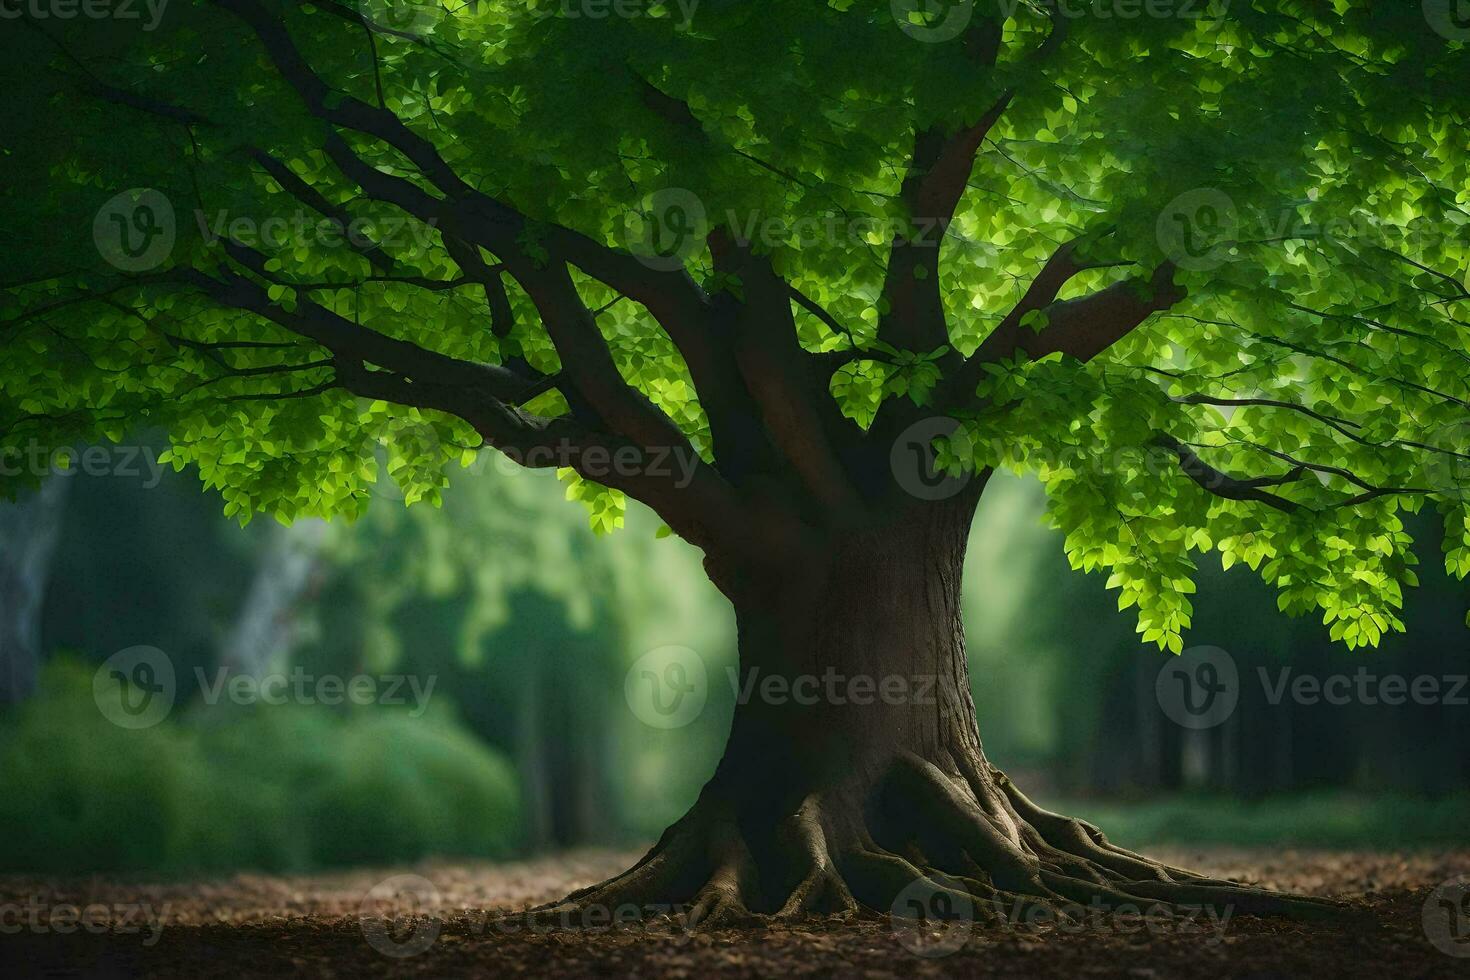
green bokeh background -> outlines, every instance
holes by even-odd
[[[223,640],[281,528],[261,521],[240,530],[186,474],[167,474],[155,488],[139,478],[72,476],[43,614],[43,682],[34,697],[0,711],[0,870],[187,874],[393,864],[428,858],[504,859],[575,846],[636,847],[680,815],[714,767],[733,708],[734,627],[729,607],[704,578],[698,555],[635,506],[617,532],[598,536],[552,475],[518,472],[488,456],[452,478],[443,508],[380,499],[356,524],[333,523],[322,538],[310,587],[292,602],[292,643],[269,656],[269,669],[323,675],[406,674],[435,683],[426,705],[206,704],[194,673],[218,668]],[[1248,697],[1224,729],[1196,737],[1172,728],[1150,702],[1153,677],[1168,655],[1142,644],[1100,577],[1071,573],[1035,483],[998,476],[989,487],[972,535],[965,605],[974,693],[988,755],[1041,799],[1098,821],[1123,843],[1432,847],[1462,841],[1470,812],[1469,707],[1451,705],[1270,707]],[[1270,589],[1239,571],[1204,573],[1189,644],[1224,646],[1248,679],[1257,671],[1465,674],[1464,595],[1426,560],[1424,583],[1408,600],[1409,633],[1365,654],[1330,646],[1321,625],[1278,615]],[[112,652],[141,643],[164,650],[180,678],[178,701],[164,723],[134,732],[112,725],[92,697],[92,675]],[[694,649],[707,670],[708,702],[693,723],[671,731],[645,725],[624,699],[626,671],[646,651],[672,644]]]

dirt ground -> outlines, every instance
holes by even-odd
[[[648,924],[611,926],[606,919],[622,911],[581,923],[532,923],[500,914],[553,898],[619,870],[632,860],[628,853],[586,852],[509,865],[424,864],[417,867],[303,876],[246,875],[186,882],[0,876],[0,977],[543,977],[947,977],[1374,977],[1391,980],[1425,977],[1470,977],[1470,901],[1453,887],[1436,889],[1470,871],[1470,851],[1414,854],[1176,849],[1155,854],[1173,863],[1283,889],[1356,900],[1371,914],[1360,922],[1324,925],[1214,915],[1191,920],[1075,911],[1071,922],[1026,921],[1005,908],[928,926],[877,914],[846,921],[818,919],[760,929],[690,934],[673,915]]]

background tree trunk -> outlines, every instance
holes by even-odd
[[[31,695],[36,687],[41,651],[40,612],[64,515],[69,479],[54,476],[16,502],[0,503],[0,704],[20,702]]]
[[[319,564],[320,552],[326,533],[326,523],[316,519],[302,519],[289,526],[274,525],[262,552],[248,591],[221,650],[220,663],[234,673],[259,677],[268,672],[278,658],[288,655],[295,643],[298,631],[297,607],[308,590]]]

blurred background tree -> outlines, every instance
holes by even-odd
[[[517,470],[486,452],[452,478],[441,507],[409,505],[388,486],[359,522],[234,523],[189,475],[55,475],[40,493],[0,511],[0,609],[10,705],[0,713],[0,869],[49,871],[283,869],[410,860],[435,855],[497,858],[584,845],[629,845],[649,839],[686,809],[717,761],[736,698],[725,669],[735,665],[731,611],[698,568],[698,552],[663,532],[656,517],[632,504],[621,527],[597,541],[584,507],[539,485],[557,475]],[[1380,650],[1352,655],[1331,646],[1320,623],[1281,616],[1269,587],[1239,570],[1206,569],[1188,642],[1227,648],[1243,676],[1241,705],[1221,727],[1188,732],[1163,717],[1154,700],[1154,679],[1166,655],[1143,645],[1099,577],[1071,574],[1057,533],[1045,526],[1045,497],[1035,482],[998,476],[979,513],[969,560],[992,571],[989,591],[967,597],[966,615],[974,693],[994,759],[1075,812],[1110,822],[1125,842],[1234,842],[1401,846],[1460,839],[1470,808],[1470,709],[1449,705],[1269,705],[1256,670],[1299,674],[1464,675],[1464,597],[1434,554],[1424,554],[1422,586],[1406,599],[1407,635],[1388,636]],[[403,674],[434,683],[426,712],[391,706],[205,704],[197,672],[262,675],[301,669],[310,677]],[[178,703],[166,722],[137,732],[113,726],[94,702],[92,675],[111,653],[142,643],[167,652],[179,679]],[[646,726],[625,703],[624,676],[642,653],[669,644],[694,648],[708,667],[709,702],[689,726],[665,731]]]

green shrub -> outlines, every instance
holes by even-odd
[[[499,858],[511,854],[519,836],[519,804],[514,771],[502,757],[462,729],[447,710],[413,718],[404,710],[379,707],[332,709],[305,705],[176,707],[170,718],[151,728],[127,731],[108,722],[92,700],[92,666],[71,658],[56,658],[46,667],[39,695],[0,718],[0,869],[51,873],[224,871],[233,869],[294,870],[358,863],[384,863],[435,855]]]
[[[1101,827],[1114,841],[1134,849],[1162,845],[1288,846],[1353,849],[1409,849],[1442,847],[1463,844],[1465,828],[1470,822],[1470,794],[1460,792],[1433,799],[1395,794],[1360,794],[1341,792],[1314,792],[1250,801],[1218,796],[1180,795],[1126,804],[1092,800],[1046,801],[1049,808],[1082,816]]]

